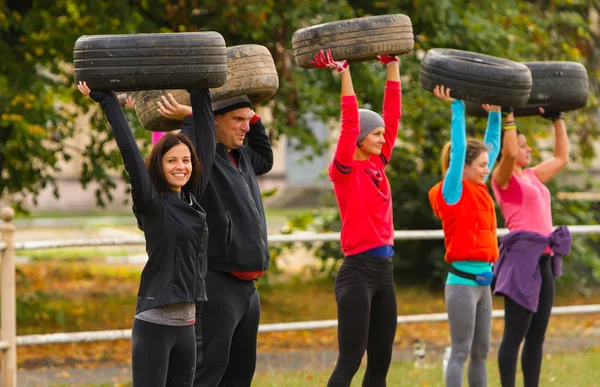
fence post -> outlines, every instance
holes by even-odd
[[[0,231],[5,247],[3,254],[2,253],[0,280],[0,305],[1,317],[0,338],[9,345],[2,357],[2,387],[16,387],[17,383],[16,368],[16,294],[15,271],[15,255],[14,240],[15,226],[10,222],[15,218],[15,213],[13,209],[9,207],[5,207],[0,210],[0,218],[4,219],[4,224],[0,226]]]

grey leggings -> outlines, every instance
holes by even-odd
[[[464,365],[469,355],[468,381],[470,387],[487,387],[487,372],[486,361],[490,344],[492,303],[492,299],[490,286],[446,285],[445,290],[445,299],[449,320],[452,350],[445,377],[447,387],[461,387],[463,383]]]

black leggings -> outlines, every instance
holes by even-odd
[[[255,372],[257,349],[257,338],[260,319],[260,300],[258,291],[253,280],[241,280],[226,272],[218,272],[208,269],[206,277],[206,289],[208,301],[204,303],[196,321],[196,330],[197,365],[194,383],[194,387],[250,387]]]
[[[392,259],[376,257],[366,254],[357,254],[345,258],[335,281],[335,291],[338,315],[338,339],[339,351],[337,363],[328,383],[328,387],[344,387],[349,386],[360,365],[366,349],[368,357],[367,367],[362,386],[377,387],[386,385],[386,377],[390,364],[397,323],[397,313],[396,298],[393,280],[393,270]]]
[[[503,338],[499,348],[498,359],[502,387],[514,387],[515,383],[518,354],[521,343],[525,338],[521,359],[521,363],[524,380],[524,387],[538,387],[543,354],[543,345],[554,299],[554,281],[551,262],[552,258],[543,254],[539,263],[542,279],[538,309],[535,313],[522,307],[510,298],[505,296],[505,324]]]
[[[139,387],[192,386],[196,361],[195,333],[194,325],[182,326],[170,326],[151,323],[134,318],[132,333],[132,357],[133,387]]]

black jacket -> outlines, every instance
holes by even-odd
[[[205,279],[207,267],[206,253],[208,234],[206,215],[198,202],[209,181],[215,152],[215,131],[214,118],[212,114],[210,92],[206,89],[193,89],[191,95],[192,107],[196,118],[193,130],[188,134],[196,144],[202,145],[196,147],[200,161],[204,168],[200,184],[192,189],[182,190],[181,197],[175,192],[158,193],[154,186],[136,142],[115,94],[111,92],[92,92],[91,97],[101,105],[111,125],[127,171],[130,177],[134,213],[146,239],[146,249],[149,258],[142,272],[137,302],[136,313],[168,304],[191,303],[206,301]]]
[[[256,176],[268,173],[273,165],[273,153],[270,140],[260,119],[249,127],[250,129],[246,136],[247,144],[230,151],[238,162],[238,168],[233,164],[225,147],[218,142],[209,184],[200,202],[206,212],[209,231],[208,252],[208,267],[212,270],[224,272],[239,271],[255,271],[266,270],[270,264],[270,256],[268,248],[266,222],[262,200]],[[182,131],[186,134],[192,131],[194,119],[187,118],[182,125]],[[202,146],[196,142],[196,147]]]

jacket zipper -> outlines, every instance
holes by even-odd
[[[226,212],[227,227],[226,240],[226,246],[230,246],[232,241],[232,221],[229,212]]]

